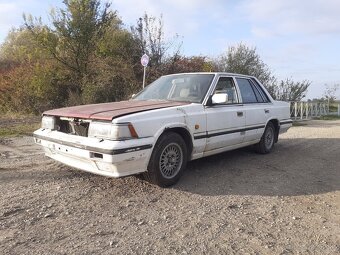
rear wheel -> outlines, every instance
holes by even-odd
[[[273,148],[275,143],[275,128],[272,122],[268,122],[263,135],[259,143],[255,145],[256,151],[262,154],[266,154],[272,151]]]
[[[183,139],[179,134],[172,132],[166,132],[160,137],[155,146],[149,163],[147,172],[143,173],[144,178],[150,182],[157,185],[161,187],[165,187],[170,186],[176,183],[179,179],[182,173],[186,166],[187,158],[187,150],[186,145]]]

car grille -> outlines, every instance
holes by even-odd
[[[85,120],[77,119],[64,119],[60,118],[58,122],[58,131],[69,134],[87,137],[88,135],[89,122]]]

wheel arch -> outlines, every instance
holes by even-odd
[[[155,143],[153,144],[156,144],[161,136],[169,132],[173,132],[178,134],[181,136],[185,143],[187,147],[188,158],[189,160],[191,159],[191,155],[193,151],[193,141],[192,136],[189,130],[185,125],[181,124],[177,125],[175,125],[164,127],[161,129],[155,137]]]
[[[187,128],[181,127],[174,127],[166,129],[165,129],[163,133],[162,134],[166,133],[167,132],[174,132],[180,135],[183,139],[187,147],[188,157],[189,158],[191,158],[191,156],[193,149],[193,144],[192,137],[190,133]]]

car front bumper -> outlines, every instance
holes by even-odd
[[[55,160],[72,167],[85,171],[100,175],[111,177],[119,177],[136,174],[146,171],[149,159],[152,151],[153,137],[120,141],[113,141],[94,138],[82,137],[44,129],[39,129],[33,133],[35,143],[41,145],[45,151],[45,155]]]

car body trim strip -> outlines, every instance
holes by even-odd
[[[232,130],[224,131],[216,133],[208,133],[204,135],[194,136],[194,138],[195,140],[200,139],[213,137],[218,136],[229,134],[243,132],[258,129],[265,128],[265,125],[260,125],[258,126],[248,127],[240,129],[236,129]]]

